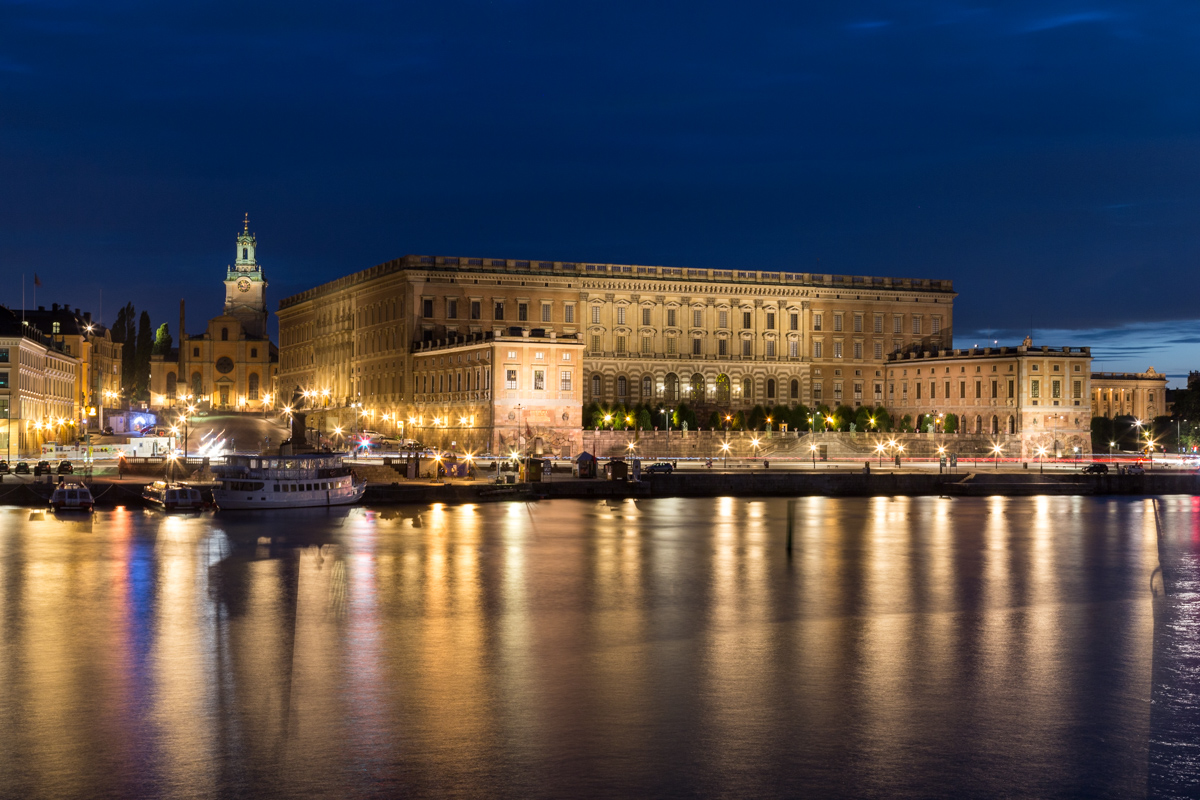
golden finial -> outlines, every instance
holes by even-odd
[[[247,211],[245,215],[244,226],[244,234],[248,234],[248,213]]]

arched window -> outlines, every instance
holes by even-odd
[[[229,335],[228,328],[223,327],[221,330],[221,341],[228,341]]]
[[[993,415],[991,421],[991,434],[999,434],[999,422],[997,416]]]
[[[776,384],[775,379],[771,378],[767,380],[766,391],[768,400],[774,400],[776,395]]]
[[[653,377],[650,375],[644,375],[642,381],[641,399],[644,401],[654,399]]]
[[[742,382],[742,402],[747,405],[753,402],[753,384],[751,378],[745,378]]]
[[[702,403],[705,399],[705,379],[699,372],[692,375],[691,384],[691,398],[694,403]]]
[[[800,385],[798,379],[792,379],[790,383],[790,399],[794,401],[799,400],[800,388],[799,390]]]
[[[248,249],[247,247],[243,247],[242,254],[242,259],[247,261],[248,257]]]
[[[1015,418],[1010,415],[1007,420],[1007,432],[1010,434],[1015,434]]]
[[[975,433],[983,433],[983,427],[982,417],[979,415],[977,415],[975,421]]]
[[[665,378],[664,385],[664,399],[669,402],[677,402],[680,398],[680,382],[678,376],[674,373],[668,373]]]
[[[257,373],[251,373],[248,377],[248,396],[250,400],[257,400],[259,392],[259,377]]]
[[[731,390],[729,377],[725,374],[719,374],[716,381],[716,402],[724,405],[728,405],[730,401],[730,394]]]
[[[591,380],[591,393],[593,399],[600,397],[602,392],[602,379],[600,374],[593,374]]]
[[[627,397],[627,389],[628,385],[626,376],[621,375],[617,379],[617,398],[623,399]]]

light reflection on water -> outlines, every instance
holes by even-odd
[[[371,796],[902,796],[1133,797],[1162,790],[1150,750],[1170,742],[1151,729],[1150,697],[1172,687],[1161,654],[1169,650],[1149,584],[1160,557],[1152,501],[1067,498],[804,498],[796,501],[797,539],[790,559],[784,551],[786,500],[566,501],[234,516],[164,517],[151,512],[119,510],[72,522],[22,509],[0,509],[0,794],[17,797]],[[1184,498],[1161,503],[1177,559],[1195,558],[1200,509]]]

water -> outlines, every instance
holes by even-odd
[[[6,797],[778,797],[1186,797],[1198,792],[1200,771],[1200,504],[1178,497],[1152,500],[1087,498],[799,499],[794,553],[785,554],[787,501],[733,499],[539,503],[184,518],[127,510],[101,512],[81,523],[12,507],[0,511],[0,794]]]

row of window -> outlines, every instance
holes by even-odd
[[[460,319],[460,310],[467,310],[469,320],[482,320],[482,301],[472,300],[464,302],[465,309],[460,309],[460,301],[456,298],[446,298],[445,303],[445,319]],[[510,319],[506,314],[512,314],[512,307],[505,301],[497,300],[492,302],[492,320],[499,321]],[[530,303],[517,301],[515,305],[516,321],[530,321]],[[423,298],[421,316],[426,319],[434,318],[434,306],[435,302],[433,298]],[[553,303],[540,303],[540,322],[552,322]],[[565,304],[563,314],[563,322],[569,324],[575,321],[575,304]]]
[[[922,315],[913,314],[911,318],[911,333],[915,336],[924,335],[924,319]],[[832,331],[837,332],[843,332],[845,313],[833,312],[832,317]],[[884,314],[874,314],[872,321],[872,332],[876,334],[884,334]],[[864,314],[851,314],[853,332],[858,333],[864,332]],[[903,315],[892,315],[892,335],[903,335]],[[824,320],[825,314],[821,312],[813,312],[813,331],[820,331],[824,330]],[[936,335],[941,332],[941,316],[931,316],[929,334]]]
[[[1051,399],[1062,399],[1063,381],[1055,379],[1049,382],[1050,394]],[[1033,378],[1030,382],[1030,397],[1039,400],[1042,396],[1042,380]],[[1083,384],[1081,380],[1072,381],[1071,392],[1073,399],[1081,399]],[[993,379],[990,383],[990,398],[999,400],[1001,387],[999,381]],[[974,385],[974,399],[984,399],[984,381],[975,380]],[[968,382],[958,381],[958,399],[968,399]],[[1006,383],[1006,399],[1015,399],[1015,380],[1009,379]],[[929,381],[926,399],[936,400],[937,381]],[[952,381],[944,381],[943,399],[951,399]],[[923,383],[914,382],[915,399],[922,400]],[[901,384],[902,397],[907,398],[908,392],[908,382],[904,380]],[[889,395],[895,395],[895,382],[889,384]]]

